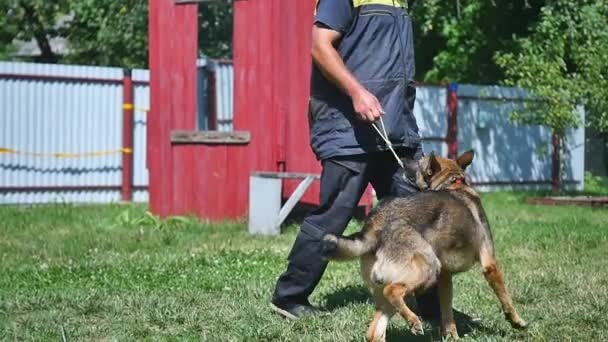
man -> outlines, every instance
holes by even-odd
[[[415,96],[413,36],[410,18],[407,13],[405,0],[318,0],[312,35],[312,48],[313,66],[310,103],[311,147],[322,164],[320,206],[305,219],[288,258],[288,269],[278,278],[271,305],[274,311],[292,320],[318,311],[307,300],[323,274],[327,264],[320,255],[320,241],[326,233],[342,235],[367,185],[371,183],[379,198],[390,196],[406,196],[418,190],[414,183],[403,178],[397,163],[384,142],[372,126],[382,116],[388,137],[402,158],[417,159],[422,156],[418,129],[413,113]],[[438,307],[436,300],[429,304],[422,303],[422,307]]]

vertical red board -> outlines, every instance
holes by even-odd
[[[251,170],[266,171],[278,171],[278,163],[282,158],[282,151],[285,117],[286,113],[282,113],[280,88],[282,78],[287,77],[280,64],[285,63],[285,55],[284,42],[278,38],[282,28],[276,24],[283,12],[292,2],[279,3],[275,0],[258,0],[254,1],[235,1],[234,39],[235,97],[235,117],[234,122],[235,130],[245,130],[251,132],[251,141],[247,158]],[[290,37],[291,40],[299,37]]]
[[[173,156],[170,135],[172,129],[194,129],[196,113],[196,72],[197,40],[197,4],[177,5],[174,1],[162,0],[149,0],[149,29],[151,110],[148,119],[149,138],[148,147],[150,174],[149,182],[150,200],[150,209],[163,217],[175,213],[175,208],[184,208],[188,197],[182,197],[184,189],[188,188],[188,172],[192,170],[192,160],[185,155]]]

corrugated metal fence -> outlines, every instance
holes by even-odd
[[[91,67],[2,62],[0,66],[0,112],[2,116],[2,133],[0,137],[0,148],[6,149],[0,156],[0,203],[33,203],[59,201],[72,202],[107,202],[120,200],[122,137],[122,88],[123,70],[118,68]],[[148,106],[148,70],[135,70],[133,76],[135,87],[135,139],[134,152],[135,168],[133,183],[135,187],[134,200],[147,201],[147,171],[145,167],[145,110]]]
[[[0,203],[85,202],[111,202],[120,200],[122,131],[122,92],[123,70],[116,68],[0,62],[0,191]],[[512,125],[507,118],[509,113],[522,104],[526,96],[520,89],[463,85],[459,88],[458,119],[458,140],[461,151],[472,147],[478,153],[469,174],[482,189],[489,190],[504,186],[549,186],[551,169],[550,132],[544,127]],[[233,130],[233,70],[230,62],[200,60],[198,64],[198,129]],[[424,152],[434,151],[446,156],[447,116],[447,92],[444,86],[422,86],[418,88],[415,112],[424,141]],[[133,70],[134,95],[133,201],[147,202],[148,173],[146,166],[146,119],[149,103],[148,70]],[[569,132],[566,142],[565,175],[566,183],[581,189],[584,169],[584,129]]]
[[[489,191],[504,189],[530,189],[551,188],[551,132],[547,127],[530,125],[518,125],[509,121],[509,115],[515,110],[522,109],[528,97],[525,91],[516,88],[492,86],[460,85],[457,89],[458,102],[457,109],[458,150],[462,152],[469,149],[475,150],[475,160],[467,171],[478,190]],[[433,151],[443,156],[448,155],[446,139],[448,130],[447,109],[447,87],[421,86],[417,88],[417,97],[414,111],[423,141],[423,149],[427,154]],[[581,128],[569,130],[563,146],[563,177],[566,188],[582,190],[584,183],[585,129]],[[579,108],[581,116],[585,113]]]
[[[112,202],[121,200],[120,192],[122,168],[121,163],[123,102],[122,95],[123,70],[119,68],[45,64],[0,62],[0,203],[91,202]],[[203,123],[218,117],[218,128],[229,131],[232,126],[232,69],[228,62],[200,60],[198,70],[201,79],[205,81],[199,89],[199,128],[207,129]],[[132,70],[134,97],[133,168],[133,201],[146,202],[148,198],[148,171],[146,167],[146,133],[147,111],[149,107],[149,70]],[[214,89],[206,89],[205,82],[213,76],[219,86]],[[207,107],[206,103],[218,103],[218,108]]]

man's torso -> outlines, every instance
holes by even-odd
[[[412,92],[413,80],[415,71],[412,29],[410,19],[402,1],[382,0],[319,0],[315,23],[343,33],[337,49],[346,66],[366,89],[377,97],[386,113],[383,117],[389,137],[396,146],[416,147],[420,141],[411,103],[407,101],[408,92]],[[386,146],[370,125],[355,118],[351,99],[326,78],[313,63],[311,86],[310,112],[311,128],[311,145],[320,160],[335,156],[358,154],[384,150]]]

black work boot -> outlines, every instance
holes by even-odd
[[[311,305],[308,301],[304,301],[301,303],[291,302],[287,302],[279,300],[273,300],[270,304],[272,310],[282,316],[288,319],[292,320],[296,320],[303,317],[316,315],[321,313],[321,311]]]

